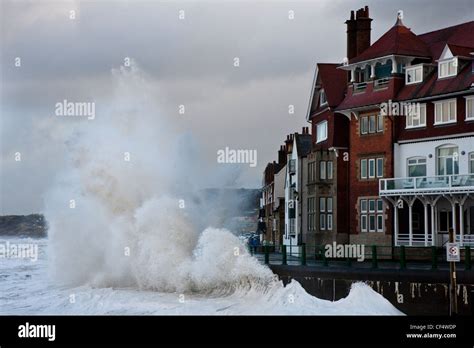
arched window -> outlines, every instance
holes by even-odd
[[[459,174],[459,151],[457,145],[445,145],[438,147],[436,152],[437,158],[437,175],[448,175]]]
[[[427,174],[426,157],[412,157],[407,159],[407,173],[409,177],[415,177],[426,176]]]

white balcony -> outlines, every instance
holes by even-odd
[[[448,234],[441,234],[437,235],[437,243],[433,243],[432,234],[424,235],[417,234],[413,234],[410,242],[410,235],[405,233],[403,234],[398,234],[395,245],[398,246],[403,246],[422,247],[436,245],[440,246],[444,246],[448,241]],[[474,249],[474,235],[462,235],[464,236],[457,235],[456,240],[462,248],[468,246]]]
[[[423,194],[427,195],[432,194],[455,193],[474,193],[474,174],[469,174],[461,175],[457,174],[455,175],[433,176],[414,177],[400,178],[380,179],[380,196],[387,196],[408,195]]]
[[[367,87],[367,82],[359,82],[361,83],[356,83],[352,84],[354,85],[354,91],[355,93],[365,91]]]
[[[398,237],[396,242],[396,246],[418,246],[420,247],[425,246],[429,246],[433,245],[432,242],[432,236],[430,235],[424,236],[426,235],[413,235],[410,243],[410,235],[408,234],[398,234]]]
[[[374,81],[374,87],[375,89],[380,88],[384,88],[388,86],[390,81],[390,78],[386,77],[384,78],[378,79]]]

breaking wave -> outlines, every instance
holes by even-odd
[[[196,141],[188,141],[194,148],[183,146],[182,135],[173,128],[173,118],[160,115],[155,96],[149,94],[153,89],[135,64],[130,69],[122,67],[112,72],[115,90],[112,100],[97,102],[96,117],[93,121],[77,122],[72,126],[56,129],[68,146],[70,167],[58,175],[55,187],[46,196],[46,216],[49,226],[49,251],[52,275],[61,282],[74,285],[87,284],[98,287],[113,286],[118,287],[129,286],[166,292],[185,291],[205,292],[220,289],[230,289],[251,284],[263,286],[274,281],[272,272],[252,258],[236,236],[226,230],[215,228],[198,229],[206,224],[202,216],[209,218],[211,209],[195,199],[197,190],[206,185],[206,176],[195,170],[203,161],[196,157]],[[125,161],[125,152],[129,160]]]
[[[71,307],[64,296],[45,301],[50,304],[37,310],[46,313],[85,313],[205,314],[400,314],[391,304],[365,284],[354,284],[348,297],[336,302],[321,300],[307,294],[298,282],[293,281],[285,287],[270,270],[250,255],[239,239],[228,230],[210,227],[200,228],[220,218],[213,216],[213,208],[199,202],[196,192],[207,185],[208,176],[198,169],[204,167],[194,140],[184,138],[172,128],[173,119],[156,112],[159,108],[149,91],[153,90],[136,66],[132,65],[131,69],[123,68],[113,71],[115,94],[112,100],[98,104],[95,119],[88,123],[78,122],[72,127],[52,127],[58,137],[62,137],[69,150],[69,168],[58,174],[55,187],[46,195],[46,217],[49,227],[48,255],[49,269],[54,280],[71,288],[82,305]],[[165,298],[173,293],[189,293],[199,298],[197,307],[170,305],[175,299]],[[133,289],[142,289],[141,301],[137,301]],[[37,307],[36,300],[32,300],[30,310]],[[213,175],[213,186],[220,185]],[[123,153],[128,153],[129,161],[124,160]],[[215,307],[224,302],[222,309]],[[23,301],[31,301],[28,295]]]

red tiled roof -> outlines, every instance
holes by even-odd
[[[384,89],[372,92],[373,91],[366,91],[361,93],[357,93],[350,95],[348,94],[341,104],[335,110],[346,110],[366,106],[375,105],[384,102],[388,101],[389,99],[393,99],[393,89],[391,88]]]
[[[319,78],[321,79],[321,83],[325,91],[329,107],[337,106],[344,98],[344,93],[347,86],[347,72],[338,68],[341,64],[322,63],[317,64]]]
[[[438,60],[447,43],[450,47],[454,47],[455,52],[451,52],[455,55],[459,53],[464,53],[458,55],[465,55],[466,48],[474,49],[474,21],[471,21],[454,26],[419,35],[418,37],[427,44],[430,50],[433,60]],[[458,48],[464,48],[462,51],[458,52]]]
[[[321,108],[319,104],[319,98],[317,98],[318,90],[316,87],[313,93],[310,112],[310,116],[314,113],[319,111],[327,107],[336,107],[344,98],[345,92],[347,85],[347,72],[337,68],[341,65],[340,64],[328,63],[318,63],[317,66],[318,70],[317,83],[320,83],[325,92],[328,104]]]
[[[424,79],[423,83],[412,85],[406,85],[399,91],[396,100],[408,100],[440,95],[456,92],[468,89],[474,82],[474,75],[471,71],[471,62],[459,62],[465,65],[459,73],[454,77],[442,79],[438,79],[437,71],[436,69]],[[470,53],[474,51],[474,21],[473,21],[423,34],[418,36],[429,46],[432,53],[433,62],[439,59],[447,44],[454,56],[471,57]]]
[[[448,46],[453,56],[466,57],[471,57],[470,53],[474,51],[474,48],[458,46],[456,45],[448,44]]]
[[[398,21],[395,25],[374,43],[359,55],[350,60],[350,64],[390,55],[399,55],[421,57],[430,57],[431,53],[426,43],[422,40],[409,29],[400,22],[402,21]]]
[[[474,82],[474,74],[471,73],[471,64],[466,64],[462,70],[455,77],[440,79],[438,79],[437,70],[432,71],[421,84],[406,85],[401,89],[396,98],[396,99],[401,101],[406,100],[416,99],[434,96],[457,92],[459,91],[468,90]]]
[[[354,59],[359,61],[386,55],[390,52],[396,54],[407,53],[410,47],[419,49],[423,47],[428,51],[433,63],[439,58],[447,44],[454,56],[472,57],[470,53],[474,50],[474,21],[442,29],[417,36],[401,24],[393,27],[369,48]],[[474,75],[471,71],[472,62],[464,60],[460,62],[462,70],[454,77],[442,79],[438,79],[437,69],[433,70],[421,84],[405,85],[395,94],[393,89],[378,91],[368,90],[363,93],[348,94],[336,110],[344,110],[379,104],[390,99],[395,100],[410,100],[446,94],[470,89],[474,81]],[[421,56],[421,50],[417,55],[414,48],[409,55]],[[427,56],[425,51],[422,56]]]

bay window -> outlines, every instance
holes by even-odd
[[[319,213],[320,226],[320,230],[326,230],[331,231],[333,228],[333,198],[331,197],[320,197],[319,200],[319,207],[320,215]]]

